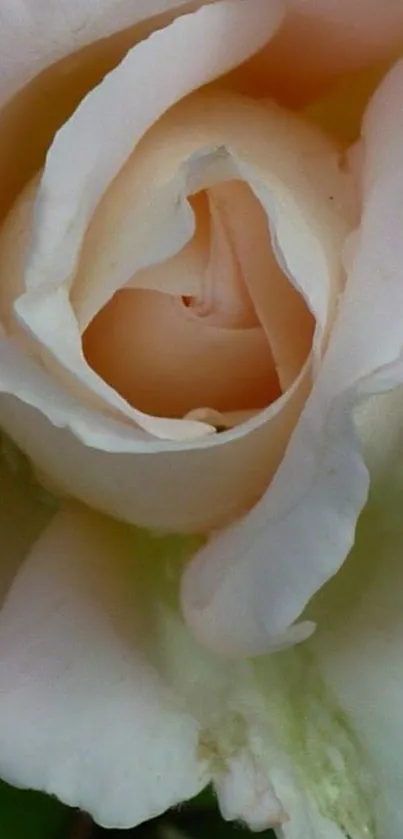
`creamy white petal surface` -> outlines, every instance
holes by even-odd
[[[152,616],[153,602],[144,607],[144,594],[128,540],[118,532],[115,524],[68,513],[59,514],[34,547],[28,561],[12,589],[2,611],[0,628],[2,701],[1,774],[15,784],[46,788],[71,804],[89,809],[100,823],[127,826],[146,819],[186,797],[196,794],[206,781],[206,773],[196,759],[198,724],[176,701],[146,653],[153,644]],[[157,782],[162,766],[170,767],[163,784]],[[15,737],[21,742],[21,749],[15,748]]]
[[[256,684],[252,666],[248,662],[226,663],[198,647],[179,618],[176,606],[178,565],[192,547],[174,539],[171,543],[133,531],[90,512],[73,508],[58,514],[33,547],[11,589],[0,617],[0,767],[2,776],[16,785],[39,787],[91,813],[98,823],[122,828],[132,826],[197,793],[207,783],[213,780],[225,819],[241,819],[257,830],[286,818],[270,777],[271,757],[266,736],[266,707]]]
[[[362,769],[372,776],[374,796],[365,803],[372,816],[374,837],[401,838],[403,830],[403,810],[401,792],[401,781],[403,773],[403,729],[401,715],[403,700],[402,645],[403,638],[402,599],[402,561],[401,476],[396,468],[392,480],[382,484],[382,490],[368,508],[359,527],[356,546],[339,575],[321,592],[309,611],[318,621],[319,630],[309,643],[319,672],[339,704],[346,721],[362,744],[366,758]]]
[[[361,66],[375,60],[401,45],[402,9],[398,0],[387,0],[380,6],[377,0],[355,0],[353,5],[346,0],[287,0],[287,24],[276,45],[276,52],[271,60],[269,51],[255,62],[266,86],[270,79],[270,73],[275,74],[275,83],[281,88],[291,84],[295,89],[295,76],[292,83],[292,73],[298,73],[298,81],[301,86],[306,79],[311,85],[348,67]],[[104,38],[118,31],[158,16],[180,14],[201,4],[196,0],[69,0],[60,0],[57,4],[47,0],[3,0],[1,12],[1,50],[4,68],[0,88],[8,96],[34,75],[59,58],[75,51],[99,38]]]
[[[364,665],[372,671],[374,651],[364,660],[355,622],[346,623],[343,597],[325,595],[323,608],[319,603],[313,615],[324,626],[307,646],[252,663],[224,661],[198,647],[179,618],[177,608],[178,569],[194,547],[191,540],[153,538],[74,506],[57,514],[28,553],[3,603],[0,624],[0,766],[2,777],[20,786],[40,788],[90,812],[99,823],[123,828],[136,824],[193,795],[212,780],[224,818],[244,820],[253,831],[273,824],[280,839],[333,839],[368,839],[363,827],[371,822],[373,808],[366,795],[371,783],[372,763],[363,763],[358,740],[354,740],[354,725],[370,746],[374,743],[372,727],[359,712],[363,687],[356,674],[362,675]],[[25,527],[25,544],[20,538],[19,563],[35,530]],[[371,602],[357,612],[370,620],[376,610]],[[36,501],[36,523],[50,514]],[[355,588],[349,584],[351,607],[356,614]],[[346,710],[353,728],[347,729],[339,712]],[[21,512],[21,490],[13,479],[18,506]],[[346,632],[350,653],[345,658]],[[382,762],[381,750],[374,756]],[[385,664],[385,685],[389,673]]]
[[[176,13],[180,14],[198,4],[189,0],[124,0],[64,0],[54,3],[49,0],[19,0],[18,4],[11,0],[5,0],[1,9],[0,47],[2,58],[2,74],[0,84],[0,99],[2,103],[42,70],[64,56],[75,52],[85,45],[146,20],[163,14]]]
[[[377,801],[377,779],[366,743],[363,739],[355,718],[350,716],[342,697],[342,693],[322,669],[322,657],[316,652],[315,644],[320,637],[320,630],[304,646],[266,658],[262,657],[255,665],[257,688],[266,699],[267,718],[269,722],[267,743],[276,755],[271,775],[272,782],[290,819],[275,830],[279,839],[297,839],[307,836],[311,839],[379,839],[390,834],[380,828]],[[341,601],[340,621],[345,626],[345,615]],[[332,640],[325,630],[325,637],[331,650]]]
[[[364,395],[390,389],[402,382],[403,317],[402,248],[399,222],[402,204],[402,186],[399,166],[403,128],[401,113],[403,66],[398,64],[378,90],[364,121],[363,132],[365,141],[363,211],[346,287],[326,355],[317,380],[275,479],[264,497],[243,520],[212,541],[189,566],[184,575],[183,608],[190,626],[205,643],[222,651],[243,653],[262,652],[270,646],[271,637],[284,629],[296,619],[310,598],[339,568],[353,544],[357,518],[366,500],[369,478],[353,421],[354,407]]]

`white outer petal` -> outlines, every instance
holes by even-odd
[[[49,0],[3,0],[0,12],[0,48],[2,72],[0,82],[0,105],[5,102],[31,79],[45,68],[59,59],[76,51],[88,44],[160,14],[182,12],[195,5],[191,0],[117,0],[61,0],[56,3]]]
[[[402,497],[402,484],[395,474],[382,485],[382,492],[376,503],[370,503],[360,524],[357,545],[337,577],[320,593],[311,610],[318,623],[318,631],[309,643],[326,684],[336,698],[350,725],[355,731],[367,753],[367,770],[372,773],[376,794],[372,802],[377,822],[376,838],[401,839],[403,832],[402,781],[403,773],[403,729],[402,718],[403,696],[403,597],[403,576],[402,555],[403,533],[401,513]]]
[[[91,512],[73,507],[58,513],[31,550],[10,591],[0,614],[0,769],[2,777],[19,786],[41,788],[89,812],[103,826],[125,828],[141,822],[196,794],[208,781],[214,782],[225,818],[240,818],[256,830],[278,822],[281,808],[270,781],[270,761],[260,727],[265,728],[265,709],[250,666],[247,662],[226,663],[197,646],[175,609],[179,566],[192,546],[183,540],[162,540],[127,528]]]
[[[163,665],[158,665],[158,629],[152,625],[152,604],[145,597],[129,538],[115,524],[80,512],[68,511],[58,514],[36,544],[14,584],[0,614],[1,671],[0,760],[2,776],[15,785],[41,787],[69,804],[88,810],[101,825],[127,827],[147,819],[201,790],[209,778],[205,763],[198,761],[197,748],[200,725],[165,682]]]

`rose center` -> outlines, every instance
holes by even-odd
[[[267,218],[261,205],[247,184],[238,179],[221,182],[191,196],[189,200],[195,219],[194,235],[184,248],[163,263],[143,271],[142,288],[124,288],[118,291],[93,319],[83,334],[83,348],[87,361],[97,373],[132,405],[149,415],[181,418],[201,408],[221,414],[223,427],[227,427],[264,408],[278,398],[299,372],[309,352],[313,331],[313,319],[300,295],[292,288],[276,262],[271,247]],[[282,350],[290,338],[297,350],[293,371],[284,380]],[[277,285],[287,288],[285,295],[277,294],[272,300],[266,301],[275,276]],[[177,287],[195,287],[193,294],[171,294],[173,274]],[[290,323],[287,314],[290,310],[299,336],[281,335]]]

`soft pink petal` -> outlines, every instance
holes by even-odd
[[[193,236],[195,221],[185,197],[234,179],[245,181],[257,196],[270,220],[276,255],[309,304],[323,332],[329,315],[329,299],[340,285],[339,248],[355,217],[354,195],[350,176],[343,171],[341,149],[336,143],[298,118],[270,103],[259,103],[223,92],[204,92],[190,97],[170,110],[146,135],[115,180],[97,209],[84,242],[84,250],[72,291],[75,311],[82,329],[115,292],[128,283],[134,285],[133,277],[139,271],[136,287],[158,288],[152,273],[138,270],[152,261],[159,263],[170,256],[169,247],[178,249]],[[246,242],[242,238],[242,219],[237,220],[228,213],[227,224],[233,223],[231,235],[237,239],[246,259]],[[167,277],[158,290],[176,290]],[[291,253],[286,244],[291,232],[294,243]],[[311,276],[321,273],[321,280],[311,284]],[[238,212],[242,215],[242,201],[237,200]],[[266,317],[260,300],[259,315]],[[243,212],[250,216],[250,204]],[[271,264],[262,270],[273,270]],[[162,284],[164,277],[156,273]]]
[[[84,345],[87,357],[94,369],[130,403],[147,413],[159,416],[181,417],[194,409],[206,406],[225,413],[238,410],[263,409],[279,396],[278,383],[269,346],[263,330],[259,327],[244,329],[228,329],[203,323],[203,319],[192,316],[180,299],[174,300],[167,294],[138,290],[123,290],[117,294],[88,330]]]
[[[212,541],[190,565],[184,577],[183,606],[188,621],[200,639],[212,647],[230,652],[259,652],[270,647],[271,639],[294,621],[312,596],[340,567],[353,543],[357,519],[366,499],[369,480],[353,421],[354,408],[362,396],[398,386],[403,380],[401,356],[403,348],[403,291],[400,217],[402,213],[401,148],[403,138],[402,103],[403,64],[398,64],[382,86],[369,109],[363,128],[365,141],[363,214],[359,232],[355,239],[355,256],[324,363],[275,480],[261,501],[242,521]]]
[[[339,78],[353,71],[389,57],[396,57],[403,49],[403,7],[400,0],[352,0],[286,0],[287,12],[285,21],[274,41],[244,67],[233,74],[233,83],[246,92],[255,92],[261,95],[275,94],[282,101],[297,103],[313,98]]]
[[[228,328],[249,328],[258,326],[259,322],[248,289],[245,261],[239,251],[236,231],[232,229],[230,218],[232,210],[236,216],[246,202],[246,212],[243,216],[244,225],[253,239],[253,216],[247,215],[251,202],[255,209],[256,213],[260,214],[267,229],[267,222],[263,210],[246,183],[231,180],[215,184],[208,188],[205,193],[208,201],[210,224],[210,236],[208,260],[198,299],[191,303],[191,310],[203,317],[207,323]]]
[[[217,93],[199,95],[177,105],[150,131],[112,185],[95,214],[85,242],[79,270],[71,292],[74,308],[82,329],[123,284],[187,295],[188,274],[173,273],[188,270],[190,255],[195,259],[190,278],[196,300],[209,292],[217,321],[220,295],[227,301],[221,319],[228,318],[229,275],[240,270],[274,352],[277,370],[284,389],[296,378],[311,346],[313,318],[307,310],[313,311],[317,324],[313,355],[320,356],[342,279],[339,256],[341,244],[351,223],[351,184],[340,168],[339,149],[300,121],[274,107],[259,104],[237,97]],[[211,260],[207,268],[196,248],[180,263],[178,255],[163,261],[193,233],[195,222],[184,196],[207,188],[211,209]],[[285,271],[280,270],[272,254],[268,217],[277,252]],[[288,332],[297,331],[301,339],[290,346]],[[220,214],[210,201],[221,193]],[[150,261],[157,262],[156,270],[142,268]],[[199,292],[194,274],[199,269]],[[127,356],[129,364],[135,365],[135,359]]]
[[[249,306],[244,303],[243,309],[249,315],[250,308],[264,329],[272,354],[279,381],[284,392],[290,386],[299,373],[311,350],[315,321],[301,293],[292,284],[280,267],[273,252],[267,215],[270,215],[270,206],[265,207],[267,213],[247,184],[238,181],[209,190],[220,197],[221,211],[228,229],[228,240],[233,243],[232,248],[235,252],[249,298]],[[216,271],[217,281],[219,277],[227,277],[228,272]]]

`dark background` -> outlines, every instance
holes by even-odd
[[[55,799],[40,793],[17,790],[0,781],[0,839],[247,839],[247,837],[258,836],[262,839],[275,839],[273,832],[269,830],[258,834],[253,834],[238,824],[234,825],[223,821],[216,806],[213,794],[207,791],[193,801],[167,813],[160,817],[130,830],[106,830],[94,825],[89,817],[63,805]]]

